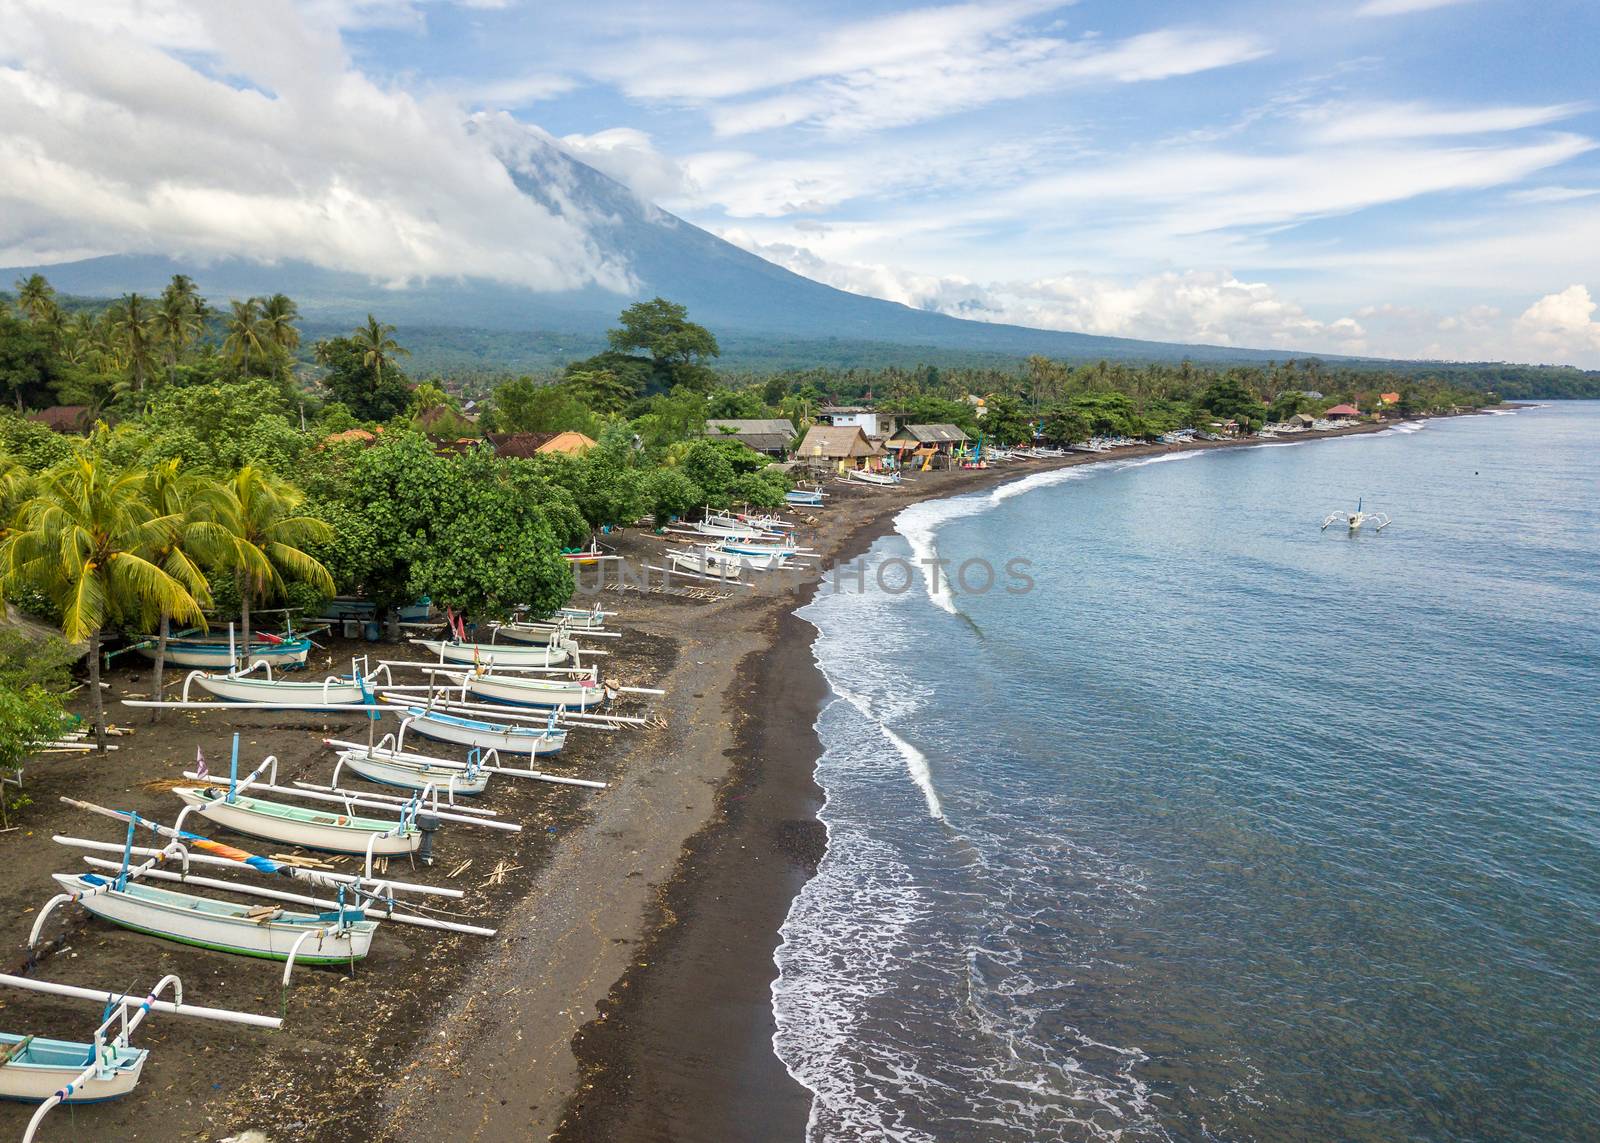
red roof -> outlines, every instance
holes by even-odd
[[[1359,409],[1349,404],[1339,404],[1325,411],[1325,416],[1343,415],[1350,416],[1360,416]]]

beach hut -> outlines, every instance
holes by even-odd
[[[936,463],[945,467],[951,466],[954,454],[964,450],[970,439],[958,426],[946,423],[933,424],[910,424],[903,426],[885,442],[885,447],[895,453],[903,467],[915,467],[925,470],[932,468]]]
[[[1338,404],[1327,410],[1324,414],[1325,418],[1332,421],[1347,421],[1359,419],[1361,415],[1359,410],[1356,406],[1348,404]]]
[[[885,454],[883,449],[875,445],[858,426],[841,427],[818,424],[810,428],[796,453],[796,460],[811,467],[833,469],[840,472],[850,469],[881,469]]]
[[[1305,430],[1309,430],[1313,428],[1315,424],[1316,418],[1309,414],[1303,413],[1297,413],[1289,419],[1288,423],[1292,426]]]

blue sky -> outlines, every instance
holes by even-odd
[[[30,0],[0,0],[0,66],[0,124],[79,98],[107,103],[147,137],[122,188],[78,153],[94,141],[66,127],[0,129],[0,159],[57,160],[101,189],[94,226],[70,233],[52,213],[49,172],[17,191],[0,249],[66,256],[162,240],[164,224],[146,213],[153,193],[190,212],[185,241],[222,246],[244,195],[271,215],[232,240],[265,257],[315,245],[323,259],[372,266],[371,248],[399,233],[411,261],[372,271],[395,278],[457,266],[551,288],[627,272],[589,259],[580,220],[540,218],[505,198],[472,149],[522,128],[543,133],[672,211],[795,270],[842,287],[967,316],[1100,333],[1341,352],[1600,363],[1600,83],[1594,71],[1600,9],[1592,0],[1327,0],[1193,4],[1145,0],[944,4],[598,4],[323,0],[218,14],[207,5],[149,0],[139,11],[95,0],[74,11],[109,43],[94,73],[60,14]],[[130,47],[111,47],[119,23],[207,107],[192,150],[227,153],[247,136],[251,185],[208,185],[189,160],[174,98],[149,90],[147,65],[109,81]],[[526,249],[501,250],[484,219],[498,212],[524,229]]]

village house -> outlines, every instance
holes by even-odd
[[[1361,415],[1359,410],[1356,406],[1348,404],[1339,404],[1325,411],[1324,418],[1333,421],[1347,421],[1359,419]]]
[[[885,448],[896,454],[900,467],[927,470],[936,466],[953,467],[955,454],[964,451],[970,439],[960,428],[952,424],[905,425],[892,435],[885,444]]]
[[[810,428],[795,455],[795,461],[811,467],[831,469],[840,472],[850,469],[881,469],[885,453],[883,449],[871,441],[859,426],[832,426],[818,424]]]
[[[789,420],[782,418],[768,419],[709,419],[706,425],[706,436],[715,439],[734,439],[760,453],[779,461],[787,461],[795,433],[794,427]]]
[[[880,411],[864,406],[825,406],[818,410],[817,422],[837,427],[859,427],[869,439],[881,439],[891,436],[899,425],[900,415]]]

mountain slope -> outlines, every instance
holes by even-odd
[[[355,273],[330,271],[299,260],[268,264],[232,258],[208,262],[147,255],[117,255],[61,264],[0,270],[0,283],[39,271],[62,293],[93,297],[158,292],[173,273],[189,273],[211,301],[282,291],[295,298],[307,320],[318,325],[354,324],[371,311],[405,329],[473,330],[570,335],[576,346],[592,346],[628,301],[660,295],[687,305],[692,318],[738,343],[765,335],[793,340],[872,343],[1017,356],[1039,353],[1062,359],[1241,361],[1289,358],[1290,352],[1138,341],[963,320],[841,291],[792,273],[640,200],[621,184],[551,147],[535,156],[536,167],[513,173],[519,189],[559,210],[561,201],[546,189],[556,184],[589,215],[606,219],[593,231],[597,245],[626,264],[639,284],[629,297],[597,288],[551,293],[481,279],[433,280],[406,288],[390,288]]]

